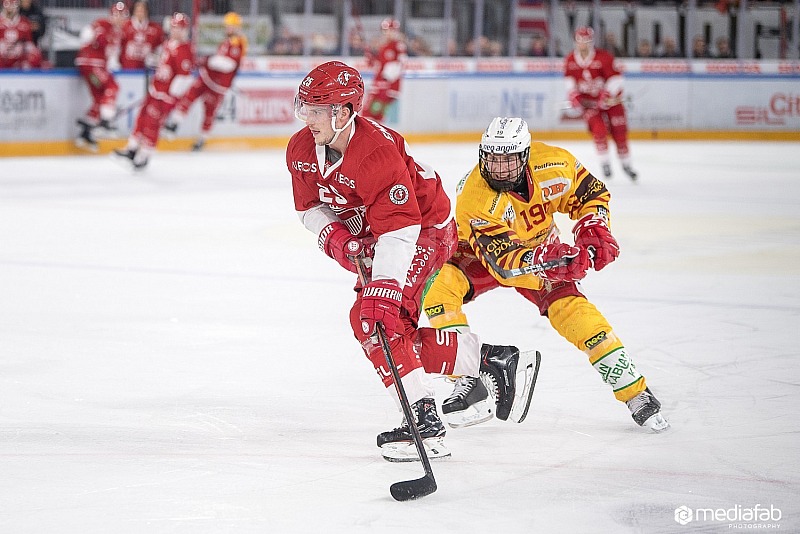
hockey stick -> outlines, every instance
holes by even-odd
[[[425,475],[419,479],[397,482],[391,485],[390,492],[393,498],[398,501],[405,501],[420,498],[431,494],[437,490],[437,486],[429,459],[424,448],[423,442],[409,401],[403,385],[396,365],[393,360],[390,345],[382,322],[376,321],[376,334],[389,367],[405,418],[411,432],[414,443],[425,471]],[[361,285],[365,286],[368,282],[363,255],[355,258],[355,263]]]
[[[563,257],[558,259],[536,264],[529,264],[522,267],[510,269],[498,269],[498,273],[504,278],[514,277],[529,274],[539,275],[547,270],[568,265],[571,262],[572,258]]]

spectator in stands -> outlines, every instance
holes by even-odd
[[[32,27],[31,22],[24,16],[20,15],[19,11],[20,5],[18,0],[3,0],[0,16],[0,69],[33,69],[42,67],[42,55],[38,48],[33,42]]]
[[[615,34],[608,31],[605,35],[605,44],[604,48],[610,52],[615,58],[627,57],[626,51],[621,48],[618,43],[617,38]]]
[[[641,58],[649,58],[653,57],[653,52],[651,44],[649,40],[645,39],[641,39],[638,43],[636,53],[636,57]]]
[[[432,56],[433,54],[430,46],[424,38],[418,35],[415,35],[408,40],[408,56],[425,57]]]
[[[547,46],[547,42],[546,38],[543,34],[539,33],[535,33],[532,38],[529,54],[532,57],[547,57],[549,54]]]
[[[287,26],[281,26],[276,37],[272,42],[269,47],[271,53],[277,55],[303,55],[303,41],[301,36],[293,34]]]
[[[480,55],[483,57],[494,57],[502,55],[503,48],[501,43],[498,41],[492,40],[485,36],[479,36],[477,46],[480,47]],[[467,56],[474,56],[476,47],[475,39],[474,39],[467,42],[465,50]]]
[[[664,39],[659,57],[666,58],[675,58],[682,57],[680,51],[678,47],[675,39],[671,37],[665,37]]]
[[[701,35],[694,36],[692,47],[692,58],[703,59],[711,58],[712,57],[708,49],[707,44],[705,40]]]
[[[349,55],[354,56],[363,56],[367,49],[367,44],[364,38],[362,33],[354,28],[350,30],[349,37]]]
[[[454,57],[462,55],[458,44],[456,40],[451,38],[447,42],[447,51],[449,57]]]
[[[715,42],[717,50],[715,58],[726,59],[732,59],[736,57],[730,46],[728,38],[723,36],[717,38]]]
[[[25,17],[27,17],[31,24],[32,34],[34,44],[38,47],[41,47],[40,41],[46,30],[46,18],[43,11],[38,4],[31,0],[20,0],[19,14]]]

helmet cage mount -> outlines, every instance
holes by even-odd
[[[530,152],[531,137],[526,123],[523,119],[515,118],[498,117],[493,120],[483,135],[479,149],[479,170],[481,175],[490,187],[497,192],[506,192],[514,189],[526,179],[526,173]]]

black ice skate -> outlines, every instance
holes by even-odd
[[[670,425],[664,418],[660,412],[661,404],[647,387],[646,389],[631,399],[626,403],[630,411],[635,422],[639,425],[650,429],[657,433],[668,429]]]
[[[139,158],[135,158],[132,162],[132,166],[135,171],[140,171],[145,169],[149,162],[149,158],[145,158],[137,159]]]
[[[193,145],[192,144],[191,150],[196,152],[200,151],[204,148],[206,140],[202,137],[197,139]]]
[[[81,127],[81,131],[74,141],[76,147],[87,150],[94,153],[98,152],[98,144],[94,137],[92,132],[93,126],[82,120],[78,120],[77,124]]]
[[[602,167],[604,178],[608,179],[612,178],[612,174],[611,167],[609,164],[603,164]]]
[[[107,119],[101,119],[97,126],[98,133],[101,137],[110,138],[117,138],[118,131],[116,125],[111,124]]]
[[[112,153],[116,158],[123,160],[129,160],[132,164],[137,151],[132,149],[114,149]]]
[[[492,419],[492,404],[489,400],[489,394],[481,379],[475,377],[463,376],[456,379],[453,393],[442,403],[442,411],[449,426],[453,428],[459,428],[478,424]]]
[[[481,351],[480,373],[488,388],[493,392],[496,403],[496,417],[502,420],[510,419],[514,422],[521,423],[525,418],[529,409],[541,360],[541,354],[537,351],[526,351],[521,353],[515,346],[497,346],[482,344]]]
[[[112,159],[128,170],[142,170],[147,163],[146,158],[143,165],[137,162],[136,158],[138,150],[136,149],[114,149],[111,154]]]
[[[623,165],[623,170],[632,181],[636,181],[638,177],[637,173],[631,166],[627,165]]]
[[[445,428],[437,413],[434,398],[423,398],[410,406],[417,420],[417,425],[427,454],[430,459],[449,457],[451,454],[444,444],[444,439],[446,432]],[[419,461],[419,456],[416,449],[410,429],[405,418],[400,427],[381,433],[377,436],[377,444],[382,450],[382,455],[387,461],[396,462]]]
[[[165,139],[172,140],[176,137],[176,132],[178,127],[177,123],[173,122],[167,122],[163,127]]]

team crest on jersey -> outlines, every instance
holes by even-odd
[[[396,205],[401,205],[405,204],[408,200],[409,196],[409,192],[406,186],[401,184],[397,184],[391,188],[389,193],[389,197],[392,203]]]

